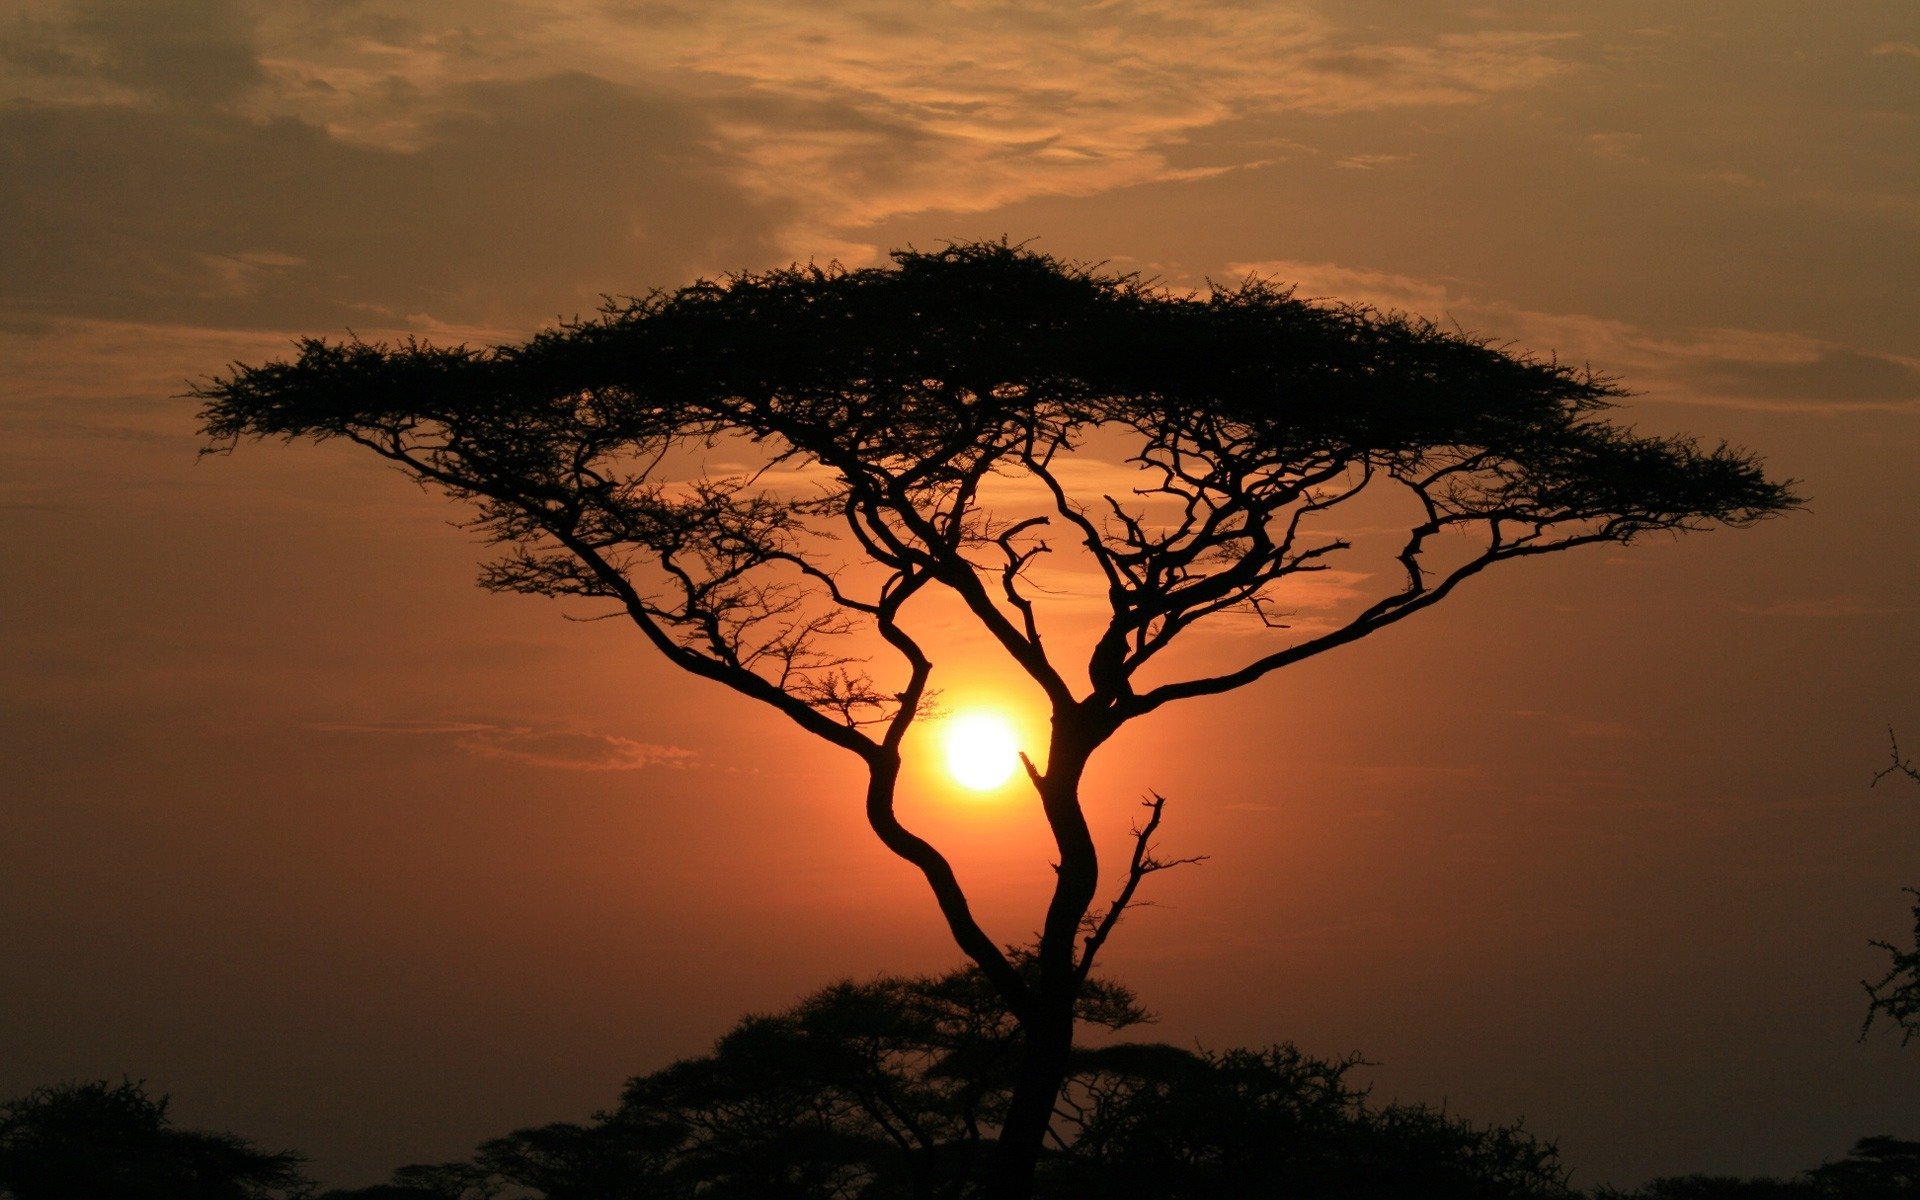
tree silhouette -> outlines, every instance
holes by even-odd
[[[461,1186],[421,1194],[421,1200],[477,1200],[495,1193],[565,1200],[954,1200],[977,1195],[990,1144],[983,1129],[1004,1114],[1018,1075],[1017,1026],[976,967],[938,976],[835,983],[783,1013],[749,1017],[717,1041],[712,1052],[629,1081],[618,1106],[586,1123],[527,1128],[483,1144],[472,1163],[404,1168],[394,1179],[457,1178]],[[1359,1060],[1321,1061],[1286,1046],[1208,1054],[1150,1042],[1076,1049],[1057,1107],[1052,1151],[1042,1160],[1035,1193],[1045,1200],[1208,1200],[1223,1196],[1287,1196],[1307,1200],[1368,1200],[1396,1195],[1438,1200],[1571,1200],[1553,1148],[1516,1127],[1479,1127],[1424,1107],[1372,1104],[1346,1077]],[[1081,1018],[1116,1030],[1145,1019],[1127,989],[1094,977],[1080,999]]]
[[[1878,1018],[1884,1017],[1900,1029],[1904,1046],[1920,1031],[1920,890],[1910,888],[1906,891],[1915,899],[1910,913],[1914,922],[1913,948],[1905,949],[1877,939],[1870,944],[1887,952],[1890,960],[1886,974],[1876,982],[1861,981],[1870,1000],[1860,1035],[1863,1040]],[[1890,764],[1875,774],[1870,786],[1877,786],[1880,781],[1889,777],[1904,778],[1920,785],[1920,768],[1902,754],[1896,735],[1889,729]]]
[[[1410,317],[1305,301],[1261,281],[1189,296],[990,242],[894,255],[891,269],[799,268],[737,276],[611,305],[599,316],[496,349],[303,341],[295,361],[241,367],[196,389],[213,450],[250,438],[348,438],[478,509],[477,525],[505,550],[481,581],[496,590],[608,600],[673,664],[762,702],[865,765],[865,815],[882,844],[921,871],[955,940],[995,988],[1021,1029],[1020,1073],[997,1137],[995,1195],[1025,1195],[1069,1064],[1076,996],[1144,876],[1169,864],[1150,845],[1164,801],[1154,798],[1112,902],[1096,905],[1100,867],[1078,792],[1089,758],[1126,723],[1182,699],[1218,694],[1387,627],[1438,602],[1490,565],[1587,545],[1764,518],[1797,502],[1744,452],[1634,434],[1600,417],[1618,388],[1587,371],[1518,354]],[[1030,972],[976,921],[948,859],[895,815],[903,738],[929,702],[935,669],[914,622],[932,592],[955,598],[1044,698],[1052,724],[1044,755],[1025,763],[1059,857]],[[1336,618],[1288,627],[1305,583],[1338,562],[1379,586]],[[1248,650],[1218,670],[1168,652],[1201,625],[1240,628]],[[1103,610],[1090,624],[1047,619],[1044,596],[1064,587]],[[1386,542],[1346,531],[1391,523],[1401,531]]]
[[[1845,1158],[1831,1161],[1786,1179],[1693,1175],[1655,1179],[1630,1192],[1603,1187],[1594,1192],[1594,1200],[1909,1200],[1920,1195],[1920,1143],[1880,1135],[1860,1138]]]
[[[1334,1200],[1417,1197],[1427,1200],[1515,1200],[1572,1198],[1554,1144],[1538,1140],[1521,1126],[1478,1126],[1428,1106],[1395,1104],[1376,1107],[1346,1077],[1361,1059],[1318,1060],[1290,1045],[1196,1053],[1160,1044],[1123,1044],[1077,1053],[1064,1105],[1070,1139],[1041,1176],[1043,1197],[1115,1200],[1204,1200],[1224,1196],[1282,1196]]]
[[[309,1195],[310,1188],[300,1169],[303,1160],[297,1154],[263,1152],[235,1135],[174,1129],[167,1114],[167,1097],[151,1098],[142,1083],[93,1081],[38,1089],[22,1098],[0,1104],[0,1195],[15,1200],[262,1200]]]
[[[1803,1177],[1788,1179],[1735,1177],[1696,1174],[1655,1179],[1630,1192],[1604,1187],[1596,1191],[1594,1200],[1839,1200],[1836,1196]]]
[[[1807,1177],[1831,1196],[1862,1200],[1877,1200],[1920,1196],[1920,1142],[1878,1135],[1858,1139],[1846,1158],[1824,1164],[1806,1173]]]

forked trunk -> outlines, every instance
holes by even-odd
[[[1088,758],[1101,738],[1056,712],[1047,771],[1035,781],[1059,856],[1053,892],[1037,949],[1037,980],[1022,1018],[1022,1058],[1007,1117],[988,1172],[988,1200],[1028,1200],[1070,1059],[1080,981],[1076,954],[1083,921],[1091,905],[1098,878],[1097,855],[1079,803],[1079,784]]]
[[[984,1194],[987,1200],[1029,1200],[1033,1190],[1038,1161],[1046,1141],[1060,1092],[1068,1071],[1074,1025],[1071,995],[1061,1003],[1048,1003],[1046,1014],[1023,1027],[1023,1055],[1004,1126],[989,1163]]]

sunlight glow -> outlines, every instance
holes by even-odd
[[[989,791],[999,788],[1011,778],[1019,764],[1017,736],[1011,723],[997,713],[982,711],[960,713],[947,722],[944,734],[947,769],[954,781],[971,791]]]

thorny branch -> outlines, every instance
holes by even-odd
[[[1088,913],[1083,919],[1082,927],[1086,935],[1076,968],[1077,977],[1084,981],[1090,972],[1095,958],[1126,910],[1136,904],[1135,895],[1142,881],[1151,873],[1206,861],[1209,856],[1201,855],[1176,858],[1160,858],[1154,852],[1152,839],[1161,824],[1166,798],[1156,792],[1149,792],[1150,798],[1141,802],[1148,811],[1147,819],[1130,830],[1134,843],[1126,878],[1115,900],[1100,914]]]
[[[1909,888],[1906,892],[1913,897],[1914,949],[1903,949],[1883,940],[1873,940],[1870,944],[1890,955],[1891,963],[1885,975],[1876,982],[1860,981],[1870,1000],[1859,1036],[1864,1040],[1877,1018],[1884,1016],[1900,1029],[1903,1046],[1920,1033],[1920,890]],[[1883,779],[1891,776],[1906,777],[1920,784],[1920,767],[1902,755],[1894,729],[1888,729],[1890,763],[1872,777],[1869,786],[1876,786]]]
[[[1897,739],[1895,731],[1890,727],[1888,731],[1890,756],[1891,762],[1874,775],[1869,786],[1876,786],[1882,779],[1894,775],[1902,775],[1920,784],[1920,767],[1916,767],[1912,760],[1903,757]]]

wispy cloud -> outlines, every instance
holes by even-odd
[[[894,4],[862,9],[735,0],[705,7],[700,21],[651,32],[656,57],[676,69],[812,109],[824,105],[865,118],[864,129],[842,121],[815,130],[795,121],[793,109],[744,110],[728,131],[761,180],[788,194],[831,180],[805,207],[829,225],[855,225],[928,208],[975,212],[1033,196],[1090,194],[1146,182],[1191,178],[1251,164],[1252,158],[1179,165],[1171,152],[1210,126],[1279,111],[1326,114],[1472,104],[1503,93],[1539,86],[1569,69],[1558,36],[1506,31],[1451,35],[1425,41],[1354,37],[1310,7],[1283,4],[1235,6],[1124,0],[1094,7],[1060,4]]]
[[[196,107],[232,103],[266,82],[268,77],[254,53],[253,14],[250,7],[228,0],[74,0],[70,7],[74,30],[89,52],[86,64],[101,77],[169,101]]]
[[[459,750],[477,757],[508,760],[556,770],[622,771],[657,766],[683,767],[696,757],[693,750],[644,742],[618,736],[566,730],[472,722],[420,720],[416,721],[352,723],[316,723],[306,726],[314,732],[361,736],[430,738],[443,740]]]
[[[1336,169],[1371,170],[1413,160],[1414,155],[1405,154],[1358,154],[1341,158],[1333,164]]]
[[[1300,297],[1344,301],[1423,316],[1568,362],[1587,363],[1630,379],[1635,389],[1662,401],[1780,411],[1920,411],[1920,359],[1861,350],[1797,332],[1701,327],[1658,331],[1626,321],[1589,314],[1538,311],[1475,295],[1458,279],[1415,277],[1333,263],[1269,260],[1231,264],[1232,272],[1292,283]]]
[[[1764,605],[1737,605],[1735,610],[1750,615],[1813,619],[1897,615],[1917,611],[1912,605],[1895,605],[1856,595],[1836,595],[1786,600]]]
[[[337,734],[447,736],[463,735],[500,728],[494,725],[482,723],[449,721],[418,720],[383,722],[311,722],[304,727],[314,732]]]
[[[1214,5],[1172,0],[1112,0],[1106,4],[883,0],[856,6],[745,0],[625,5],[492,0],[443,5],[294,3],[262,9],[230,0],[89,0],[21,18],[32,44],[0,63],[0,89],[34,101],[127,107],[183,105],[199,120],[121,131],[159,154],[239,134],[201,127],[211,112],[302,123],[310,132],[293,144],[237,146],[237,162],[257,162],[274,178],[331,175],[326,193],[378,171],[449,182],[471,197],[501,191],[500,163],[538,164],[544,202],[590,194],[622,197],[645,237],[699,244],[699,232],[660,225],[657,196],[680,176],[717,173],[742,194],[735,202],[781,215],[781,245],[791,253],[871,257],[873,249],[841,241],[842,231],[928,208],[972,213],[1031,197],[1087,195],[1151,181],[1191,179],[1271,161],[1272,145],[1255,138],[1210,147],[1203,162],[1185,161],[1182,150],[1207,129],[1281,112],[1326,115],[1469,105],[1546,84],[1572,69],[1566,35],[1507,29],[1397,34],[1340,22],[1311,4]],[[340,248],[304,246],[284,236],[194,247],[204,279],[184,272],[171,289],[258,290],[281,257],[336,262]],[[144,176],[233,190],[257,213],[271,208],[221,162],[149,165]],[[55,131],[90,171],[89,195],[152,209],[157,199],[104,186],[83,129]],[[475,140],[489,144],[487,184],[459,180]],[[1355,170],[1392,164],[1403,155],[1358,153],[1338,161]],[[630,96],[646,97],[652,110],[633,128],[618,115]],[[555,92],[582,98],[601,112],[552,112]],[[406,202],[361,186],[369,212]],[[593,185],[564,179],[571,163],[600,172]],[[418,171],[369,156],[418,156]],[[649,174],[623,187],[622,162]],[[440,194],[457,228],[463,203]],[[134,145],[101,148],[127,162]],[[51,196],[48,211],[84,211]],[[549,215],[542,227],[582,227]]]
[[[423,122],[425,144],[411,151],[366,145],[307,123],[111,104],[0,107],[0,143],[20,170],[0,196],[0,318],[68,316],[238,326],[392,326],[426,320],[527,324],[595,307],[600,294],[774,257],[773,238],[791,206],[750,195],[735,177],[739,162],[715,144],[712,116],[675,97],[572,74],[510,83],[477,83],[446,92]]]

